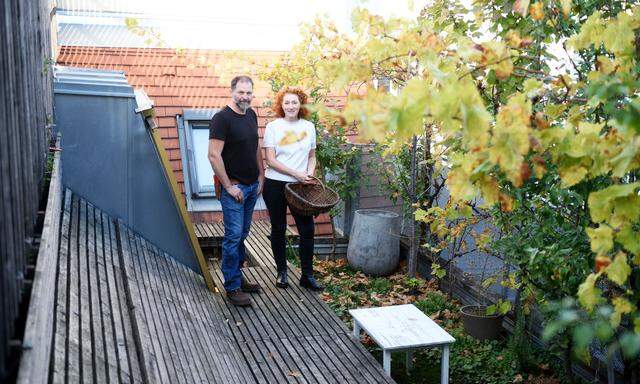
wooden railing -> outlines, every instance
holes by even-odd
[[[37,248],[37,241],[34,232],[45,171],[45,166],[52,113],[50,25],[51,19],[50,0],[17,0],[0,2],[0,51],[2,56],[0,60],[0,260],[0,363],[0,383],[14,370],[21,330],[19,325],[21,304],[28,289],[30,256]]]
[[[23,349],[20,366],[18,383],[31,384],[47,383],[48,377],[53,327],[55,295],[55,279],[58,259],[57,255],[60,238],[60,223],[62,200],[62,179],[59,152],[55,155],[40,246],[32,285],[31,296],[23,341]]]

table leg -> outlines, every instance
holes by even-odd
[[[353,335],[358,341],[360,338],[360,334],[361,328],[358,322],[354,319],[353,322]]]
[[[441,358],[441,384],[448,384],[449,382],[449,345],[444,345],[441,349],[442,353]]]
[[[387,350],[383,350],[383,368],[386,373],[390,376],[391,364],[391,352]]]
[[[413,369],[413,349],[408,349],[406,352],[406,368],[408,374],[409,372],[409,371]]]

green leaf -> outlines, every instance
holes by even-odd
[[[426,221],[426,220],[428,217],[427,213],[425,210],[421,209],[416,209],[414,216],[416,221]]]
[[[432,275],[436,276],[436,277],[441,279],[442,278],[446,275],[446,270],[443,268],[437,263],[433,263],[432,266],[431,271]]]
[[[512,307],[511,302],[507,300],[506,301],[502,301],[502,299],[500,303],[499,301],[499,310],[501,314],[505,314],[509,312],[510,311]]]
[[[573,330],[573,336],[576,348],[583,349],[589,346],[589,345],[595,336],[595,332],[593,328],[590,324],[580,324]]]
[[[626,359],[631,360],[637,357],[640,352],[640,334],[627,332],[620,337],[620,343],[621,349],[623,354]]]

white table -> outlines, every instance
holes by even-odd
[[[441,384],[448,384],[449,366],[449,345],[456,341],[452,336],[412,304],[370,308],[349,310],[354,324],[353,334],[358,340],[362,329],[383,349],[383,367],[386,373],[390,375],[391,351],[407,350],[407,370],[412,368],[413,349],[423,347],[440,347],[442,353],[441,362]]]

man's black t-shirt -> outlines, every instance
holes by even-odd
[[[236,113],[228,105],[214,115],[211,122],[209,138],[221,140],[225,142],[222,153],[222,157],[227,175],[231,179],[235,179],[244,184],[248,185],[256,181],[259,175],[259,171],[257,163],[258,136],[257,115],[250,107],[244,115]]]

